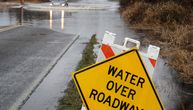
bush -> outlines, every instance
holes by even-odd
[[[144,13],[146,9],[148,6],[147,4],[141,2],[137,2],[135,3],[131,6],[126,8],[122,14],[123,17],[128,21],[130,21],[128,22],[132,24],[141,23],[139,22],[143,21],[144,15],[146,13]]]
[[[144,23],[145,22],[149,24],[171,24],[175,23],[180,24],[186,24],[190,22],[188,21],[190,21],[188,17],[189,15],[188,11],[183,7],[173,2],[165,2],[167,3],[162,3],[154,5],[152,5],[145,11],[145,15],[146,15],[144,19]]]
[[[192,75],[193,67],[193,52],[190,52],[186,50],[180,50],[179,48],[178,52],[177,50],[173,56],[173,58],[170,63],[172,67],[177,68],[178,73],[178,75],[179,73],[178,78],[181,82],[189,84],[193,84],[193,73]]]
[[[193,38],[192,40],[193,33],[193,29],[192,27],[187,25],[188,26],[175,25],[175,27],[174,25],[175,29],[173,32],[171,29],[165,28],[162,29],[161,35],[160,37],[162,41],[170,43],[171,45],[175,47],[175,46],[180,47],[187,50],[192,51],[193,48],[191,48],[193,45]]]
[[[136,2],[133,4],[125,8],[124,9],[122,12],[123,17],[130,23],[132,24],[141,23],[142,20],[144,24],[149,25],[162,25],[183,24],[188,24],[190,23],[192,18],[188,16],[190,16],[190,11],[182,6],[177,4],[178,3],[173,2],[169,1],[171,2],[167,2],[156,4],[151,4],[143,2]]]
[[[181,5],[187,8],[192,9],[193,5],[193,0],[120,0],[120,4],[121,8],[125,8],[127,6],[133,4],[137,2],[143,2],[151,4],[155,4],[164,3],[170,1],[168,2],[173,2],[179,5]]]
[[[147,34],[149,36],[151,36],[149,42],[150,43],[154,42],[154,44],[158,45],[163,47],[161,52],[163,53],[167,53],[166,57],[172,59],[170,62],[170,66],[171,66],[177,70],[179,74],[179,78],[182,82],[187,83],[193,84],[193,29],[193,25],[192,27],[193,19],[193,12],[192,8],[193,2],[192,0],[127,0],[127,7],[122,10],[122,15],[125,19],[130,25],[135,26],[135,29],[141,30]]]
[[[121,7],[124,8],[129,4],[130,0],[120,0],[120,2],[119,2]]]

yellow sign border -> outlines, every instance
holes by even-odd
[[[77,80],[76,76],[81,73],[92,68],[94,68],[94,67],[104,63],[112,60],[116,58],[132,52],[134,52],[132,51],[136,52],[139,59],[145,72],[150,83],[153,90],[158,101],[160,105],[162,110],[164,110],[164,108],[156,91],[153,84],[151,79],[150,78],[145,66],[139,53],[137,49],[133,49],[131,50],[130,50],[115,56],[101,62],[97,63],[85,68],[78,71],[74,73],[73,74],[73,78],[75,82],[76,86],[78,89],[79,94],[81,94],[81,96],[82,100],[85,105],[87,109],[88,110],[90,110],[84,96],[82,92],[79,84]]]

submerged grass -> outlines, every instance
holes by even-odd
[[[68,84],[67,88],[64,92],[64,96],[63,97],[59,99],[58,103],[57,110],[80,110],[82,105],[81,99],[75,85],[73,80],[71,80]],[[82,58],[79,63],[76,69],[77,70],[81,69],[85,67],[95,63],[95,60],[96,56],[93,50],[94,49],[94,45],[97,44],[96,34],[94,34],[91,38],[89,42],[87,44],[84,50],[83,51]]]

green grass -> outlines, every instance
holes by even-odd
[[[64,92],[64,96],[59,99],[58,103],[57,110],[80,110],[82,105],[81,99],[75,85],[73,80],[71,80],[68,84],[67,88]],[[87,44],[84,50],[83,51],[82,58],[79,63],[77,67],[76,66],[76,70],[78,70],[95,63],[95,60],[96,56],[93,50],[94,49],[94,45],[97,44],[96,34],[94,34],[91,38],[89,42]]]

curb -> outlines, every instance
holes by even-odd
[[[9,26],[2,28],[0,28],[0,32],[3,32],[13,29],[20,27],[22,27],[22,25],[12,25],[14,26]]]
[[[44,5],[46,6],[41,6],[32,4],[28,4],[24,6],[24,9],[28,10],[32,10],[39,11],[37,10],[42,11],[58,10],[73,11],[90,10],[107,10],[107,8],[105,7],[98,7],[100,6],[96,7],[98,6],[94,7],[95,6],[85,7],[84,5],[82,6],[77,7],[77,6],[62,7],[54,7],[47,5],[49,6]]]
[[[79,35],[76,35],[72,40],[62,51],[48,66],[45,70],[44,68],[44,70],[37,79],[33,82],[31,87],[25,91],[24,92],[16,101],[9,109],[10,110],[20,110],[22,107],[27,101],[34,92],[47,76],[55,66],[58,62],[65,54],[74,43],[79,39]]]

